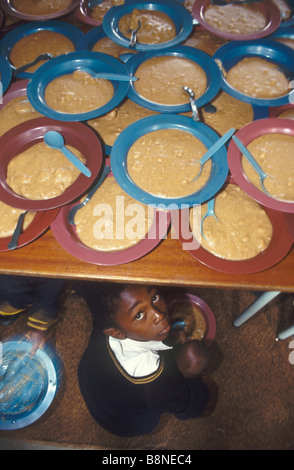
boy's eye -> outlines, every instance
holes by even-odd
[[[153,302],[157,302],[159,299],[159,294],[154,294],[153,298],[152,299]]]
[[[141,320],[143,318],[144,314],[144,312],[140,312],[136,314],[135,319],[136,320]]]

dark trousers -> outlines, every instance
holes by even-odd
[[[57,313],[56,300],[64,284],[63,280],[47,278],[37,278],[21,276],[12,276],[0,275],[0,302],[7,301],[14,307],[17,309],[22,309],[29,305],[34,304],[36,307],[44,309],[48,315],[54,317]]]

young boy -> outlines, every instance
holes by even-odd
[[[122,436],[137,436],[151,432],[157,425],[162,413],[171,413],[182,420],[199,416],[204,412],[208,399],[207,386],[197,377],[207,365],[208,359],[207,352],[202,342],[194,341],[188,342],[176,350],[163,343],[169,336],[170,327],[166,303],[156,287],[143,285],[101,284],[101,299],[95,282],[76,285],[76,291],[86,299],[93,316],[93,331],[87,348],[79,365],[78,375],[81,392],[89,411],[99,424],[111,433]]]

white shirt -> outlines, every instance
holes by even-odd
[[[159,341],[138,341],[127,338],[122,340],[109,336],[109,343],[111,350],[112,350],[121,366],[125,369],[128,374],[134,377],[142,377],[150,374],[154,372],[158,369],[160,358],[158,351],[163,350],[172,349],[172,348]]]

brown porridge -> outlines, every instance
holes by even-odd
[[[127,169],[130,176],[136,185],[145,191],[156,196],[165,197],[184,197],[200,190],[207,182],[210,176],[212,165],[210,160],[204,164],[200,176],[194,181],[192,181],[197,175],[200,168],[199,160],[207,150],[204,144],[197,138],[188,132],[176,129],[161,129],[146,134],[140,137],[130,148],[127,157]]]
[[[108,11],[111,7],[116,6],[122,5],[124,2],[124,0],[103,0],[101,3],[90,9],[90,17],[94,20],[102,23],[103,21],[104,16]]]
[[[267,191],[275,198],[285,200],[294,201],[294,136],[278,133],[263,135],[255,139],[247,145],[248,149],[264,171],[268,176],[264,181],[264,185]],[[242,166],[246,176],[252,184],[262,191],[259,176],[246,159],[242,156]]]
[[[205,91],[207,87],[207,80],[205,71],[196,63],[188,59],[180,57],[175,57],[167,55],[151,58],[142,63],[137,69],[135,74],[138,79],[134,84],[137,93],[147,100],[157,103],[167,105],[180,105],[189,102],[189,98],[186,93],[181,87],[186,86],[191,87],[195,94],[195,99],[199,98]]]
[[[4,105],[0,111],[0,136],[1,136],[10,129],[21,123],[25,122],[29,120],[34,119],[41,116],[31,105],[26,96],[25,95],[13,99],[9,101],[6,105]]]
[[[238,5],[227,5],[221,6],[213,5],[209,5],[204,12],[204,18],[208,25],[219,31],[236,35],[249,35],[263,30],[267,24],[267,20],[260,8],[256,5]]]
[[[130,13],[123,16],[118,23],[118,27],[121,33],[126,37],[130,39],[131,37],[131,30],[137,29],[140,20],[141,26],[137,33],[137,37],[138,43],[149,44],[159,44],[167,42],[173,39],[177,34],[175,26],[173,22],[168,15],[160,11],[146,10],[139,10],[135,9]]]
[[[116,58],[119,58],[122,54],[127,53],[132,53],[132,51],[117,44],[107,37],[103,37],[103,38],[96,42],[92,48],[92,51],[104,53],[112,56]]]
[[[256,57],[246,57],[239,62],[228,71],[226,75],[226,80],[237,90],[246,95],[262,99],[273,98],[283,96],[289,92],[289,82],[283,73],[279,70],[277,65],[267,60]]]
[[[187,40],[182,43],[183,46],[193,47],[202,51],[206,53],[212,57],[216,50],[228,41],[214,34],[209,31],[194,29],[193,31],[187,39]]]
[[[220,92],[218,96],[212,102],[216,109],[216,113],[210,113],[205,111],[205,107],[201,108],[202,121],[215,130],[221,135],[225,134],[231,128],[239,129],[253,121],[254,112],[251,104],[240,101],[224,92]]]
[[[104,251],[114,251],[123,250],[135,245],[145,237],[153,221],[153,210],[146,205],[141,204],[123,191],[117,183],[114,177],[109,176],[103,183],[88,203],[76,213],[75,218],[76,232],[81,241],[87,246],[95,250]]]
[[[103,106],[111,100],[113,96],[114,90],[112,83],[110,81],[102,79],[96,79],[89,74],[82,71],[75,71],[71,74],[67,74],[59,77],[51,81],[47,86],[45,90],[45,101],[49,107],[59,112],[74,114],[89,112]]]
[[[64,155],[61,151],[49,148],[43,141],[32,146],[23,152],[11,159],[7,168],[7,183],[14,192],[26,198],[33,200],[41,200],[53,198],[60,195],[70,186],[74,183],[80,174],[80,172]],[[66,147],[75,154],[85,164],[85,160],[79,151],[71,146]]]
[[[53,31],[45,30],[43,31],[39,31],[28,35],[19,40],[11,49],[10,58],[11,63],[17,68],[34,61],[40,54],[49,53],[55,57],[75,51],[75,47],[71,40],[62,34]],[[33,72],[46,61],[40,61],[35,65],[27,69],[27,72]]]
[[[285,118],[294,120],[294,107],[293,109],[289,109],[281,113],[278,117],[279,118]]]
[[[252,258],[256,256],[267,248],[271,240],[273,231],[271,221],[264,209],[255,201],[236,185],[232,184],[228,184],[215,198],[215,206],[214,211],[218,221],[212,216],[205,219],[203,225],[203,231],[205,238],[201,237],[201,246],[208,251],[220,258],[231,260],[244,260]],[[207,204],[201,205],[201,217],[203,217],[207,209]],[[192,221],[194,207],[190,212],[190,221]]]
[[[189,340],[202,340],[204,339],[207,328],[205,319],[201,310],[195,306],[189,303],[179,303],[181,304],[176,304],[170,308],[169,313],[169,317],[172,324],[178,321],[185,321],[186,325],[184,331],[184,338],[181,339],[181,335],[177,334],[180,344],[182,340],[186,341],[189,337]]]
[[[95,130],[103,140],[106,145],[112,146],[120,133],[132,123],[146,117],[159,114],[141,106],[128,99],[124,103],[110,112],[104,115],[91,120],[87,121],[88,124],[95,129]]]
[[[12,3],[14,9],[24,14],[32,16],[36,16],[49,15],[54,13],[61,12],[71,6],[73,0],[13,0]]]
[[[11,207],[0,201],[0,238],[4,238],[12,236],[16,227],[19,217],[24,210]],[[23,227],[24,231],[30,224],[35,216],[35,212],[29,212],[24,216]]]

